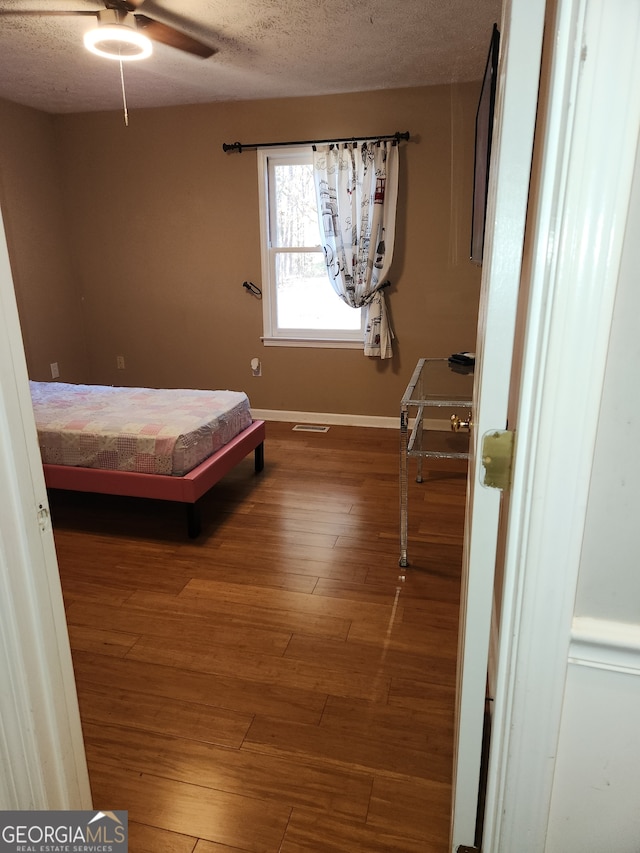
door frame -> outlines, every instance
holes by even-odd
[[[640,5],[622,0],[558,0],[553,40],[553,50],[539,199],[529,223],[532,253],[518,412],[511,509],[505,536],[505,578],[483,844],[488,851],[544,851],[551,804],[580,558],[610,332],[640,127]]]

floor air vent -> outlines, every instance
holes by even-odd
[[[293,427],[293,431],[300,431],[321,433],[325,433],[329,431],[329,426],[318,425],[310,424],[298,424]]]

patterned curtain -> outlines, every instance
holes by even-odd
[[[385,358],[392,357],[393,332],[389,324],[383,289],[393,254],[398,183],[398,147],[395,141],[377,141],[313,147],[314,176],[325,259],[330,281],[338,296],[349,305],[366,310],[366,327],[364,343],[364,355]]]

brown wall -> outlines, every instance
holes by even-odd
[[[60,372],[70,381],[81,382],[88,378],[80,295],[71,262],[70,245],[71,231],[61,214],[62,206],[60,172],[57,163],[52,117],[38,111],[0,100],[0,203],[7,239],[28,367],[31,379],[51,380],[50,363],[58,361]]]
[[[65,233],[72,235],[71,256],[83,299],[89,378],[97,384],[242,388],[248,392],[253,406],[262,409],[397,416],[399,400],[419,356],[442,356],[459,349],[474,349],[480,273],[468,260],[472,184],[474,122],[479,83],[315,98],[229,103],[132,111],[128,128],[118,112],[52,117],[65,201],[61,210]],[[396,337],[394,358],[386,362],[365,358],[359,350],[263,347],[261,303],[242,288],[244,279],[261,285],[256,152],[224,154],[221,143],[236,140],[254,142],[370,135],[410,130],[412,141],[402,144],[397,237],[388,302]],[[32,297],[20,306],[27,326],[40,307]],[[262,377],[251,376],[250,359],[258,355],[262,362]],[[116,355],[125,356],[126,370],[116,370]],[[78,380],[64,370],[61,379]],[[50,168],[52,154],[41,155]],[[56,353],[47,359],[62,361]]]

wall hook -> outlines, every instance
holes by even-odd
[[[262,294],[261,289],[250,281],[244,281],[242,286],[249,292],[257,298],[261,300]]]

